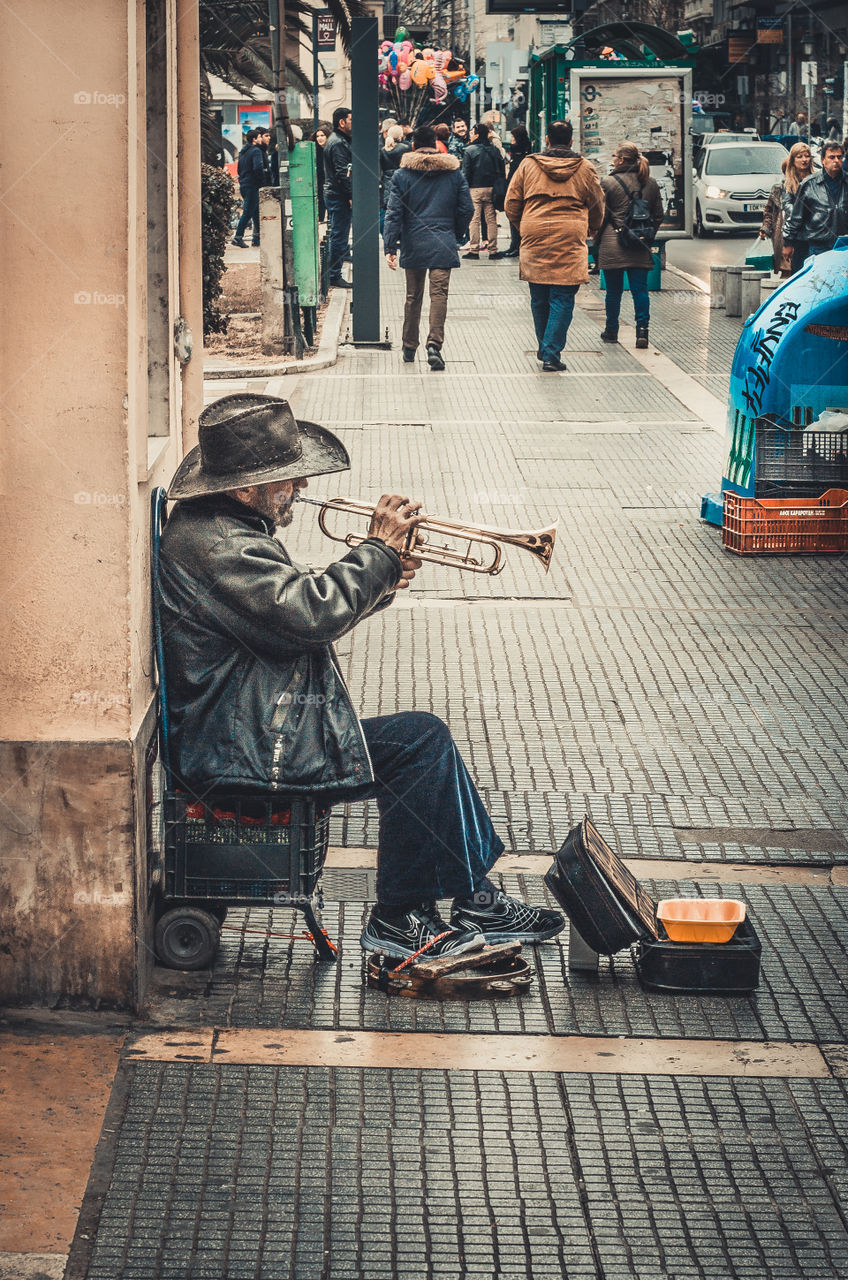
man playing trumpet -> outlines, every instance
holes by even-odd
[[[530,907],[503,894],[486,876],[504,848],[444,722],[429,713],[408,712],[358,720],[331,646],[363,619],[390,604],[397,589],[407,589],[422,561],[407,552],[421,519],[419,504],[399,495],[384,495],[375,507],[366,539],[320,574],[293,564],[274,530],[291,524],[294,504],[308,477],[347,469],[351,463],[343,444],[325,428],[295,419],[286,400],[241,393],[221,399],[201,413],[198,447],[186,455],[167,494],[177,504],[163,532],[160,556],[160,598],[169,696],[171,760],[179,782],[201,798],[216,789],[282,790],[316,795],[324,803],[376,797],[380,819],[376,902],[362,936],[362,947],[404,958],[424,949],[431,956],[461,952],[480,940],[538,942],[556,936],[565,925],[560,912]],[[449,924],[440,917],[435,903],[442,898],[454,899]]]

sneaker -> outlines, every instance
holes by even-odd
[[[353,289],[353,283],[343,278],[328,281],[331,288]]]
[[[566,364],[560,358],[543,360],[542,371],[547,372],[564,372],[567,368]]]
[[[445,363],[439,348],[434,345],[427,345],[427,351],[428,363],[432,371],[440,371],[445,369]]]
[[[490,944],[517,941],[535,943],[547,940],[559,934],[566,924],[563,913],[545,908],[535,908],[510,897],[501,890],[489,891],[484,890],[472,898],[454,904],[450,923],[457,929],[480,932]]]
[[[402,355],[404,363],[410,363],[414,362],[416,355],[416,348],[403,346],[402,349]]]
[[[362,948],[367,951],[382,951],[391,957],[406,958],[422,952],[431,958],[478,949],[484,941],[479,932],[448,925],[437,912],[435,906],[423,905],[412,909],[397,923],[390,923],[382,919],[376,906],[372,910],[368,923],[360,938]]]
[[[244,248],[248,247],[246,243],[242,238],[234,237],[231,242],[231,244],[237,247]]]
[[[462,255],[462,257],[467,260],[479,260],[479,256],[480,256],[478,252],[467,252]]]
[[[601,340],[605,343],[618,343],[618,330],[613,330],[606,328],[600,334]]]

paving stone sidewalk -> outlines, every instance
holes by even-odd
[[[291,931],[287,911],[231,911],[213,971],[195,976],[160,972],[149,1023],[165,1029],[273,1029],[275,1044],[297,1028],[325,1028],[343,1053],[346,1038],[364,1030],[409,1038],[444,1033],[444,1068],[313,1066],[126,1060],[118,1075],[66,1280],[380,1280],[471,1277],[490,1280],[840,1280],[848,1274],[848,1088],[836,1065],[819,1078],[712,1075],[493,1070],[473,1056],[474,1035],[679,1039],[714,1043],[803,1041],[843,1049],[848,1012],[848,934],[846,749],[846,561],[810,558],[737,559],[697,517],[700,494],[719,487],[724,442],[622,348],[601,346],[597,285],[581,292],[561,376],[539,374],[526,291],[513,264],[479,261],[453,273],[443,374],[389,352],[343,348],[334,368],[294,382],[296,412],[337,430],[353,456],[352,471],[311,487],[373,499],[385,490],[407,490],[441,516],[533,529],[560,521],[551,573],[515,552],[497,579],[426,569],[392,610],[357,629],[339,648],[356,705],[365,716],[416,706],[447,718],[510,851],[546,854],[587,811],[623,856],[675,863],[675,878],[645,878],[649,892],[744,896],[763,943],[762,987],[755,996],[680,997],[643,990],[628,952],[602,962],[597,976],[569,972],[565,936],[537,950],[535,985],[521,1000],[473,1005],[392,999],[361,987],[358,936],[374,883],[368,865],[327,871],[325,924],[341,944],[337,967],[316,967],[307,949],[271,934]],[[652,297],[651,339],[702,386],[723,398],[738,326],[676,281],[667,295]],[[377,844],[374,806],[354,805],[333,814],[332,843],[354,850]],[[324,564],[335,555],[306,508],[286,537],[295,559]],[[385,321],[398,340],[402,281],[386,273],[382,292]],[[529,868],[504,874],[505,887],[539,901],[543,883]],[[772,866],[775,884],[738,883],[729,864]],[[703,877],[703,862],[729,867],[719,886]]]

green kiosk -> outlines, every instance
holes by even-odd
[[[574,127],[574,148],[595,164],[601,177],[610,171],[613,153],[622,140],[634,142],[647,157],[662,195],[665,214],[654,253],[654,268],[647,281],[651,290],[661,288],[662,243],[673,238],[690,238],[692,219],[692,95],[693,51],[676,36],[649,24],[617,21],[587,31],[565,45],[557,45],[531,57],[528,127],[534,146],[542,147],[548,122],[557,119],[570,119]]]

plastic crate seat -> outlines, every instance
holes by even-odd
[[[724,517],[722,541],[725,548],[739,554],[836,554],[848,551],[848,489],[831,489],[817,498],[749,498],[727,491],[724,495]]]

